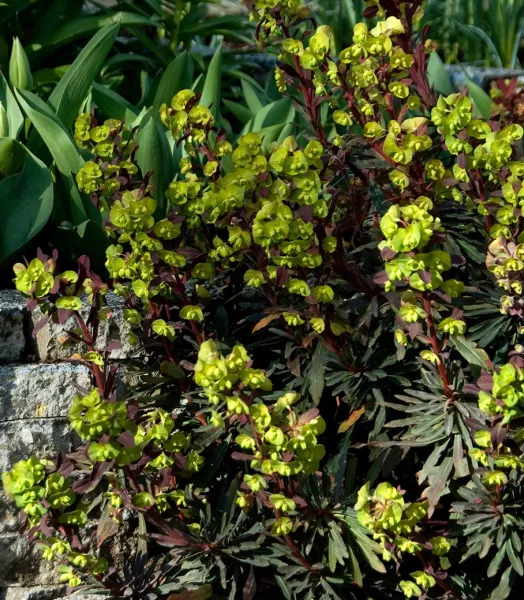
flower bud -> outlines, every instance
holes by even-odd
[[[9,75],[11,84],[18,89],[31,90],[33,87],[33,78],[31,72],[30,65],[26,54],[18,38],[14,38],[9,68]]]

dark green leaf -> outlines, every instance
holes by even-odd
[[[480,348],[473,342],[462,336],[451,336],[451,340],[453,344],[467,362],[485,369],[488,369],[490,365],[490,359],[486,352]]]
[[[447,96],[453,93],[453,87],[450,79],[445,69],[443,62],[437,52],[433,52],[430,57],[427,68],[428,74],[428,79],[431,86],[439,93]]]
[[[100,109],[106,118],[123,119],[125,118],[127,113],[131,113],[137,118],[138,113],[131,103],[107,86],[94,82],[92,88],[93,100]]]
[[[53,111],[39,98],[36,95],[24,90],[16,90],[15,93],[20,104],[49,150],[60,172],[67,176],[80,170],[84,163],[73,142],[71,137]]]
[[[216,51],[209,65],[207,72],[200,102],[204,106],[210,107],[210,109],[217,122],[219,120],[220,110],[220,94],[222,75],[222,61],[223,49],[221,45]]]
[[[105,27],[94,36],[80,53],[71,66],[52,92],[48,100],[49,104],[54,110],[57,116],[68,130],[71,128],[88,93],[92,83],[103,65],[106,57],[113,45],[119,30],[119,25],[113,23]]]
[[[174,175],[171,149],[166,136],[166,132],[153,116],[149,116],[145,123],[141,128],[137,140],[139,145],[139,149],[137,153],[137,162],[144,175],[149,172],[153,172],[152,181],[155,187],[152,195],[157,200],[157,214],[164,218],[166,204],[165,193]]]
[[[14,96],[3,74],[0,71],[0,99],[6,111],[9,125],[9,132],[8,136],[13,139],[17,139],[18,135],[24,124],[24,117]]]
[[[51,175],[48,168],[36,157],[25,148],[26,155],[23,170],[0,181],[0,243],[0,261],[4,261],[18,251],[40,231],[46,223],[51,215],[53,204],[53,185]]]
[[[482,116],[488,120],[491,116],[491,109],[493,105],[493,101],[487,93],[475,83],[468,78],[466,84],[469,91],[469,95],[475,107],[475,113]]]

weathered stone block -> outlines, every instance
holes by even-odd
[[[65,419],[36,419],[28,421],[6,421],[0,425],[0,470],[4,471],[11,468],[14,463],[31,455],[48,456],[54,456],[58,451],[67,452],[71,450],[72,435],[69,425]]]
[[[0,493],[0,534],[17,532],[20,526],[18,518],[20,511],[13,502],[8,499],[2,490]],[[4,467],[0,467],[1,471]]]
[[[58,598],[62,598],[65,591],[65,586],[33,586],[31,587],[12,587],[0,589],[0,600],[57,600]]]
[[[50,321],[37,332],[36,343],[39,360],[44,361],[66,360],[76,352],[82,353],[88,350],[85,345],[70,338],[67,332],[78,328],[77,320],[73,317],[62,325],[57,324]],[[122,347],[112,350],[110,354],[110,360],[120,360],[128,358],[136,354],[136,350],[128,343],[129,325],[123,318],[123,302],[121,298],[110,292],[106,297],[107,303],[112,311],[110,318],[101,322],[95,347],[99,351],[103,350],[113,343],[118,342]],[[31,315],[34,326],[40,321],[42,315],[38,309]],[[87,320],[90,307],[87,306],[81,310],[82,317]]]
[[[26,352],[26,337],[28,322],[28,315],[23,298],[19,293],[14,290],[5,290],[0,292],[0,362],[14,362],[22,360],[25,356]]]
[[[57,417],[66,417],[73,396],[77,391],[77,385],[90,390],[91,386],[91,378],[88,369],[81,365],[63,364],[36,364],[0,366],[0,428],[3,421]]]
[[[16,534],[4,534],[0,536],[0,586],[13,586],[57,585],[59,583],[55,565],[47,561],[42,561],[41,554],[36,544],[29,542],[23,537]]]

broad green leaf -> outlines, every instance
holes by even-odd
[[[165,193],[174,176],[173,168],[172,153],[164,129],[151,114],[148,119],[141,128],[137,139],[139,146],[137,154],[137,161],[141,170],[144,175],[149,172],[153,171],[152,180],[155,187],[152,195],[157,200],[157,214],[162,217],[165,216],[165,206],[166,204]]]
[[[476,38],[484,42],[488,48],[492,56],[496,63],[496,67],[501,69],[504,68],[503,62],[497,49],[489,35],[479,27],[472,25],[468,25],[464,26],[462,23],[456,22],[462,31],[468,32],[472,32]],[[506,67],[511,68],[509,65]]]
[[[437,52],[433,52],[430,57],[427,68],[428,78],[430,84],[437,92],[446,96],[452,94],[454,90],[450,79],[445,69],[444,64]]]
[[[248,106],[253,117],[255,116],[263,109],[264,105],[260,99],[255,89],[248,81],[242,80],[241,82],[242,88],[247,105]]]
[[[241,133],[243,135],[250,132],[259,132],[263,129],[293,122],[295,117],[295,111],[290,98],[284,98],[268,104],[264,107],[246,124]]]
[[[26,155],[23,167],[21,171],[0,181],[0,261],[4,261],[18,251],[38,233],[47,222],[52,212],[53,204],[53,183],[48,167],[35,156],[25,146],[19,145]]]
[[[219,121],[220,109],[220,92],[222,80],[222,61],[223,49],[221,45],[216,51],[209,65],[204,85],[200,102],[201,105],[209,107],[216,121]]]
[[[94,82],[92,88],[93,100],[100,109],[106,118],[124,119],[128,111],[133,114],[135,119],[138,114],[134,106],[130,103],[127,100],[107,86]]]
[[[493,577],[497,572],[501,566],[506,554],[506,545],[508,542],[506,541],[500,548],[491,561],[488,567],[487,572],[488,577]]]
[[[144,67],[155,69],[157,66],[153,59],[144,55],[137,54],[130,52],[113,55],[106,59],[100,72],[100,76],[103,78],[106,76],[111,77],[110,72],[115,68],[120,69],[124,66],[131,67],[130,63],[136,63],[138,68],[138,64],[142,63]]]
[[[480,348],[473,342],[462,336],[451,336],[451,340],[457,350],[469,364],[475,365],[484,369],[489,369],[491,363],[489,357],[485,351]]]
[[[105,27],[94,36],[80,53],[71,66],[50,95],[48,102],[64,125],[66,129],[70,129],[88,93],[92,83],[102,67],[107,56],[113,45],[119,30],[119,25],[114,23]]]
[[[192,56],[188,52],[184,51],[171,62],[165,70],[159,83],[155,96],[153,104],[153,109],[155,117],[158,115],[160,107],[164,103],[170,104],[172,97],[181,90],[186,89],[190,89],[193,83],[193,76],[194,68]]]
[[[24,118],[19,106],[3,74],[0,71],[0,100],[4,106],[5,110],[6,110],[9,124],[9,137],[13,139],[17,139],[18,135],[24,124]]]
[[[60,221],[70,221],[74,225],[79,226],[88,221],[91,220],[101,226],[102,222],[102,215],[86,194],[79,192],[74,176],[65,176],[61,173],[55,184],[55,202],[54,219],[57,219],[57,212],[61,211]]]
[[[508,539],[506,543],[506,552],[511,564],[514,569],[521,577],[524,576],[524,568],[521,557],[518,554],[513,547],[511,540]]]
[[[71,137],[52,110],[39,98],[30,92],[22,90],[15,90],[18,101],[47,146],[60,172],[67,176],[78,171],[82,168],[84,162],[76,148]]]
[[[351,570],[353,577],[354,583],[359,587],[363,587],[363,578],[361,570],[359,565],[358,560],[352,547],[349,542],[348,547],[349,556],[351,564]]]
[[[76,19],[73,19],[61,26],[50,36],[38,40],[29,45],[26,50],[29,55],[40,52],[58,48],[77,39],[91,35],[108,25],[117,25],[123,27],[129,27],[137,25],[160,26],[159,22],[153,18],[149,18],[130,12],[117,12],[106,15],[88,16],[82,16]]]
[[[278,584],[284,600],[292,600],[293,596],[292,591],[289,586],[285,579],[279,575],[275,575],[274,577]]]
[[[491,118],[491,108],[493,105],[493,101],[489,95],[486,92],[470,79],[468,78],[466,82],[466,85],[469,91],[469,95],[475,107],[475,113],[484,117],[487,119]]]
[[[239,103],[224,99],[223,103],[231,112],[242,125],[245,125],[253,116],[250,110],[246,107]]]

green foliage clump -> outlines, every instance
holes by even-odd
[[[15,265],[15,286],[50,320],[75,324],[68,335],[82,346],[72,359],[90,367],[94,387],[73,397],[68,419],[81,440],[74,453],[45,460],[30,458],[3,475],[5,490],[21,509],[46,558],[58,560],[62,580],[72,587],[108,591],[116,597],[264,598],[271,594],[294,600],[364,598],[504,599],[516,591],[524,571],[522,551],[524,352],[521,180],[523,176],[522,126],[511,121],[511,113],[495,109],[488,120],[467,93],[437,96],[426,73],[434,45],[414,26],[422,19],[420,1],[371,0],[365,12],[375,23],[355,25],[352,45],[333,56],[331,29],[315,23],[300,2],[247,1],[259,45],[277,48],[276,85],[300,107],[301,119],[293,128],[249,125],[237,137],[228,131],[206,85],[203,91],[181,88],[145,124],[131,125],[96,111],[80,114],[73,125],[76,144],[90,159],[75,171],[78,190],[90,196],[110,241],[105,257],[108,276],[97,276],[87,256],[79,259],[77,271],[61,271],[57,254]],[[116,383],[117,367],[97,341],[100,322],[113,318],[109,291],[121,298],[129,341],[142,376],[125,394]],[[142,140],[158,135],[148,149],[161,147],[170,160],[176,155],[175,176],[159,189],[160,178],[143,165]],[[122,570],[113,567],[107,541],[117,535],[134,537],[136,561]],[[100,523],[94,540],[88,517]]]

